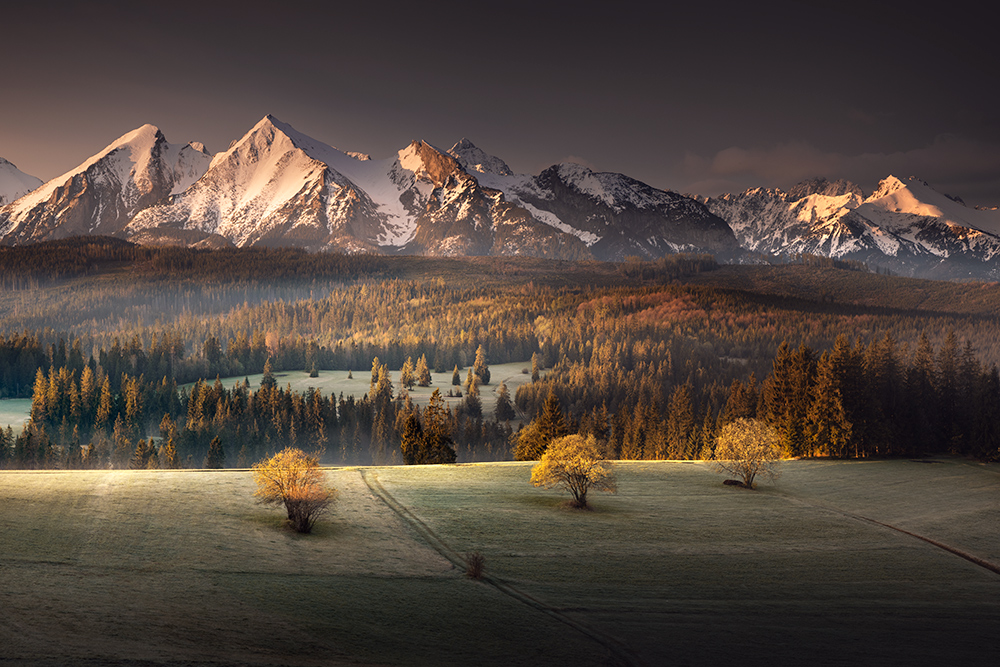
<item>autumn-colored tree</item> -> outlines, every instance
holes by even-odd
[[[781,457],[781,438],[779,433],[771,426],[760,420],[740,418],[724,426],[718,436],[713,461],[716,472],[738,476],[744,487],[750,489],[754,488],[754,481],[759,475],[773,479],[778,476],[778,463]]]
[[[467,392],[465,399],[465,410],[468,415],[473,418],[478,418],[482,416],[482,403],[478,386],[478,376],[474,376]]]
[[[422,463],[454,463],[457,457],[453,444],[451,433],[451,415],[439,390],[435,389],[432,394],[430,401],[423,414],[423,436],[425,452]]]
[[[422,387],[429,387],[432,383],[432,377],[425,354],[422,354],[419,358],[416,364],[415,373],[417,384]]]
[[[550,391],[545,401],[541,414],[527,426],[519,431],[516,436],[515,449],[514,455],[516,460],[537,460],[541,458],[549,444],[554,440],[567,434],[569,430],[557,396]]]
[[[408,357],[401,370],[400,375],[400,384],[410,391],[416,383],[416,377],[414,371],[414,365],[411,357]]]
[[[324,473],[319,467],[318,459],[306,454],[301,449],[287,448],[271,457],[253,465],[252,470],[257,489],[254,495],[264,504],[284,505],[288,521],[297,532],[309,533],[320,516],[327,511],[339,493],[336,489],[326,486]]]
[[[489,385],[490,383],[491,374],[486,361],[486,357],[484,349],[482,345],[477,348],[473,370],[474,373],[479,379],[480,384]]]
[[[174,437],[172,433],[161,445],[159,449],[159,454],[158,458],[160,467],[167,469],[174,469],[179,467],[176,449],[174,442]]]
[[[550,443],[538,464],[532,468],[531,481],[533,485],[547,488],[560,487],[569,491],[574,496],[570,506],[582,509],[588,508],[587,495],[591,489],[613,493],[617,491],[616,479],[611,464],[603,459],[596,439],[592,436],[585,437],[576,434],[558,438]]]
[[[129,468],[134,470],[151,469],[160,468],[157,454],[157,450],[151,439],[148,443],[145,439],[139,439],[129,464]]]

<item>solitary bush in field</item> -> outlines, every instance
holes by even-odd
[[[720,473],[726,473],[738,476],[744,487],[749,489],[754,487],[754,481],[757,476],[764,476],[773,480],[778,474],[777,466],[781,456],[780,436],[774,428],[759,420],[740,418],[726,425],[718,436],[713,462],[715,470]]]
[[[483,575],[485,563],[485,556],[479,551],[475,551],[466,554],[466,561],[467,565],[466,572],[467,576],[474,579],[481,579]]]
[[[287,448],[271,457],[252,466],[253,476],[258,488],[254,495],[265,504],[284,505],[288,520],[297,532],[309,533],[318,517],[325,513],[338,494],[338,490],[325,486],[325,475],[319,468],[318,459],[296,448]]]
[[[579,435],[570,435],[553,440],[548,446],[537,465],[532,468],[531,481],[533,485],[550,488],[558,486],[569,490],[573,496],[572,506],[581,509],[587,509],[587,492],[592,489],[613,493],[617,491],[616,480],[610,463],[604,460],[595,438],[591,435],[586,438]]]

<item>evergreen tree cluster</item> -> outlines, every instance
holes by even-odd
[[[4,249],[0,266],[13,288],[0,294],[0,397],[32,397],[32,425],[20,436],[6,435],[1,455],[12,466],[81,465],[91,443],[94,466],[163,465],[166,435],[147,440],[166,414],[171,420],[176,465],[203,465],[213,438],[219,437],[229,465],[291,445],[326,449],[326,462],[391,462],[401,457],[402,435],[412,414],[426,433],[426,414],[409,409],[405,391],[432,383],[430,373],[453,371],[449,389],[465,399],[447,417],[457,461],[509,457],[524,437],[525,452],[538,453],[531,434],[556,418],[548,398],[558,401],[567,432],[594,433],[614,458],[694,458],[711,452],[715,433],[733,418],[758,416],[777,428],[788,455],[869,456],[948,451],[987,458],[996,456],[998,438],[992,424],[1000,390],[993,364],[1000,362],[1000,289],[990,285],[907,281],[803,258],[800,266],[719,268],[710,258],[680,256],[656,262],[626,261],[609,277],[598,264],[573,269],[596,276],[593,283],[523,261],[503,264],[511,270],[493,282],[398,277],[410,263],[459,276],[485,262],[311,255],[300,251],[206,251],[142,248],[115,240],[81,239],[20,249]],[[277,387],[275,372],[365,369],[375,358],[369,394],[349,397],[313,396]],[[497,420],[484,419],[483,390],[492,380],[486,358],[495,364],[530,360],[531,381],[496,403]],[[244,382],[228,391],[212,379],[266,372],[262,388],[252,393]],[[505,429],[519,415],[525,426],[513,440]],[[40,284],[73,278],[73,290]],[[388,368],[403,369],[394,387]],[[177,392],[177,385],[197,381],[192,390]],[[285,281],[268,282],[271,269]]]

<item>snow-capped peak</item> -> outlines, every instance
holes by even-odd
[[[896,192],[907,187],[905,183],[893,175],[890,175],[880,181],[878,186],[875,191],[868,199],[870,201],[879,199],[883,197],[891,195]]]
[[[513,172],[504,161],[483,151],[466,138],[463,138],[448,151],[465,169],[485,174],[492,174],[502,176],[512,176]]]
[[[0,157],[0,206],[13,201],[39,187],[43,182],[39,179],[20,171],[15,165]]]
[[[84,234],[113,234],[119,232],[135,214],[173,194],[181,192],[200,178],[207,168],[209,157],[190,144],[170,144],[156,126],[147,124],[121,136],[74,169],[44,184],[5,208],[5,218],[0,224],[0,234],[19,243]]]
[[[449,177],[462,169],[461,165],[454,157],[424,141],[415,141],[397,153],[399,166],[403,169],[413,173],[414,178],[426,180],[439,185],[444,183]]]

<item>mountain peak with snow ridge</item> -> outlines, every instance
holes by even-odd
[[[74,169],[47,182],[3,208],[0,217],[0,237],[7,242],[24,243],[84,234],[114,234],[120,232],[136,213],[189,186],[200,178],[208,166],[209,156],[191,145],[170,144],[156,125],[146,124],[121,136]]]
[[[484,174],[490,174],[502,176],[512,176],[515,174],[502,159],[487,153],[476,146],[469,139],[463,138],[448,151],[465,169]]]
[[[0,207],[25,195],[42,185],[42,180],[21,171],[12,163],[0,157]]]

